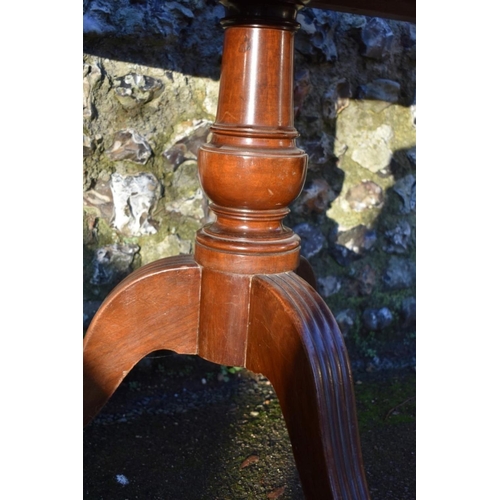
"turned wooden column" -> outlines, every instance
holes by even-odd
[[[296,8],[293,4],[251,5],[235,2],[228,9],[228,16],[222,21],[225,33],[217,117],[212,129],[212,140],[200,148],[198,158],[201,185],[212,202],[211,207],[217,218],[215,222],[197,233],[194,258],[203,268],[199,355],[217,363],[228,356],[234,365],[245,365],[248,308],[242,305],[249,300],[251,275],[292,271],[299,266],[300,239],[281,222],[289,211],[288,206],[299,194],[304,184],[307,164],[307,155],[296,147],[295,140],[298,135],[293,123],[293,41],[298,25],[295,21]]]
[[[267,377],[276,391],[287,426],[304,493],[308,500],[369,500],[369,494],[364,474],[357,425],[353,386],[348,357],[341,333],[330,310],[310,284],[315,280],[310,266],[300,256],[300,238],[282,224],[289,205],[299,194],[305,181],[308,156],[294,144],[298,133],[293,126],[293,36],[298,27],[295,19],[298,6],[288,0],[261,2],[225,0],[227,16],[223,21],[225,36],[218,110],[210,142],[201,147],[198,156],[200,179],[216,217],[216,221],[197,232],[194,256],[170,257],[147,265],[128,276],[106,299],[91,323],[84,340],[84,423],[88,423],[99,411],[137,362],[155,350],[166,349],[185,354],[196,354],[220,364],[246,367]]]

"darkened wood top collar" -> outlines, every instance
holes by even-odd
[[[416,21],[416,0],[264,0],[266,1],[258,0],[221,0],[221,3],[226,5],[236,3],[250,5],[255,4],[292,4],[315,8],[332,10],[342,12],[393,19],[415,23]]]

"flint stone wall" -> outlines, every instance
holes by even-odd
[[[368,369],[414,364],[415,316],[416,130],[415,82],[415,25],[406,23],[304,8],[297,16],[302,28],[296,35],[295,66],[295,124],[301,135],[297,143],[310,155],[306,185],[286,221],[302,238],[302,252],[310,261],[318,277],[320,292],[337,318],[354,362]],[[197,148],[206,140],[216,112],[223,31],[219,24],[225,10],[211,0],[179,0],[174,2],[111,0],[88,0],[84,4],[83,111],[83,158],[84,325],[88,323],[100,302],[119,281],[137,267],[162,257],[192,253],[195,232],[213,217],[197,177]]]

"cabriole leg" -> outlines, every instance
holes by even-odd
[[[136,363],[151,352],[164,349],[183,354],[197,354],[197,338],[199,319],[199,305],[201,270],[190,256],[162,259],[143,267],[130,275],[117,286],[107,298],[93,319],[84,339],[84,425],[88,423],[101,409]]]
[[[284,273],[279,275],[254,277],[252,285],[250,319],[246,365],[252,371],[264,374],[272,383],[278,396],[289,433],[296,462],[305,495],[308,499],[353,500],[370,499],[363,468],[357,425],[354,394],[348,358],[341,334],[330,311],[318,294],[304,281],[293,273]]]

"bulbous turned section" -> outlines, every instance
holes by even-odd
[[[307,158],[305,154],[300,150],[294,147],[287,150],[271,151],[262,147],[253,149],[249,147],[242,151],[231,149],[226,146],[218,146],[211,144],[201,146],[198,155],[200,181],[207,196],[217,205],[230,208],[251,211],[273,210],[286,208],[300,193],[304,184]]]
[[[283,10],[276,11],[276,3],[269,7],[257,2],[254,9],[244,2],[233,1],[228,9],[228,16],[223,22],[225,33],[219,99],[216,121],[212,128],[212,140],[200,148],[198,158],[200,180],[205,193],[212,202],[211,207],[217,218],[215,222],[198,232],[195,250],[195,260],[201,265],[222,271],[244,273],[270,273],[291,271],[299,265],[300,238],[281,223],[289,211],[287,207],[300,193],[304,184],[307,166],[307,155],[295,145],[298,134],[293,124],[293,37],[298,25],[295,21],[296,9],[287,2]]]

